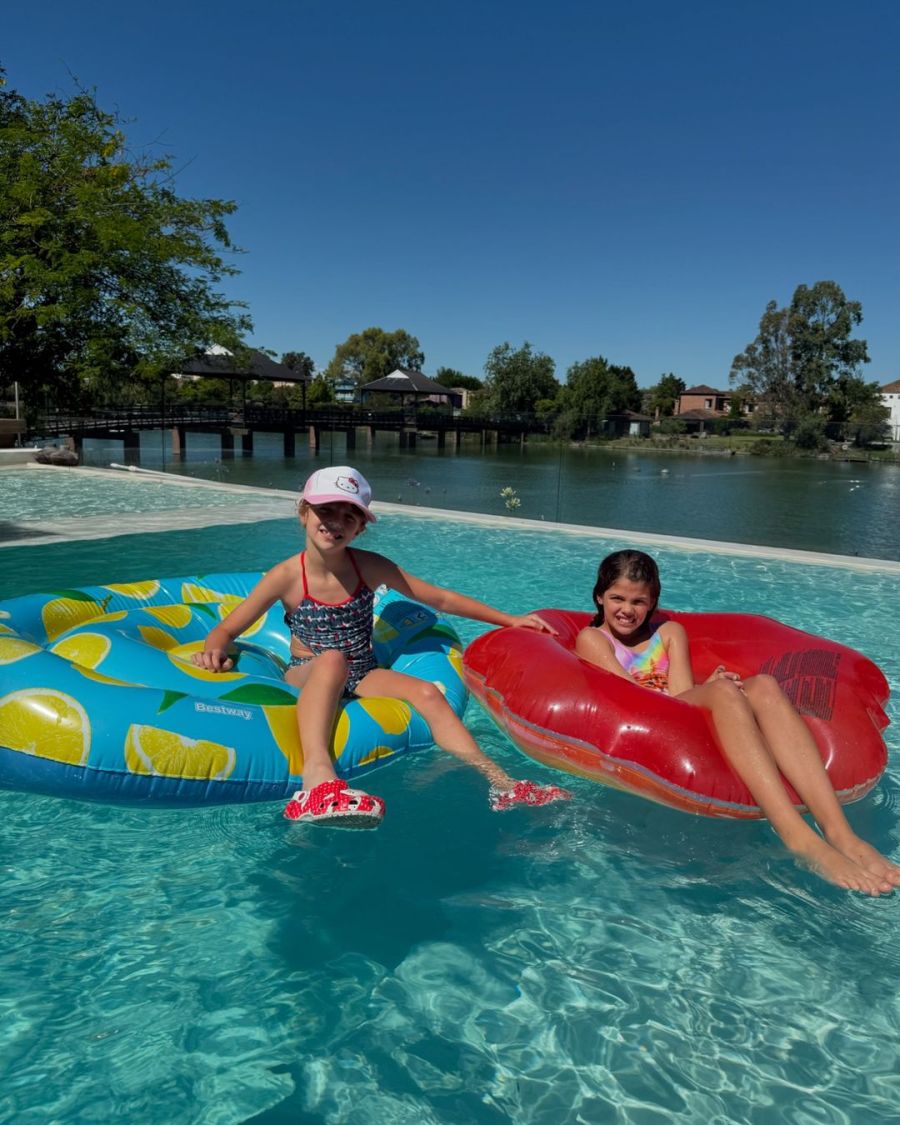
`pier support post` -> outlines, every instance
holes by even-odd
[[[293,458],[295,455],[295,433],[293,429],[286,429],[283,433],[283,452],[285,458]]]
[[[253,431],[245,429],[241,433],[241,440],[242,456],[252,456],[253,452]]]
[[[445,449],[446,441],[446,431],[439,429],[437,437],[437,447],[439,451],[443,451]]]
[[[124,462],[128,465],[140,465],[140,435],[138,431],[128,429],[123,432],[123,444]]]
[[[222,460],[233,459],[234,455],[234,435],[232,431],[224,428],[221,432],[221,456]]]
[[[318,454],[320,446],[320,429],[315,425],[309,425],[308,435],[309,449],[311,454]]]
[[[171,429],[171,456],[173,460],[184,460],[186,453],[186,429],[182,426],[176,426]]]
[[[352,426],[346,430],[346,448],[348,452],[355,450],[356,446],[356,428]]]

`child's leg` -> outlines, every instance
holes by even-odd
[[[743,686],[761,731],[780,771],[792,785],[833,847],[875,875],[883,877],[895,886],[900,886],[900,868],[889,861],[854,833],[837,798],[810,731],[773,676],[756,676],[745,681]]]
[[[375,669],[363,678],[355,690],[360,697],[384,696],[402,700],[414,707],[429,725],[433,739],[438,746],[481,772],[488,780],[493,789],[506,793],[503,804],[494,805],[497,809],[509,807],[513,804],[545,804],[553,800],[570,798],[568,792],[555,786],[540,787],[530,782],[518,782],[482,752],[465,726],[455,713],[438,687],[432,683],[405,674],[383,669]]]
[[[297,721],[304,762],[303,773],[303,788],[308,791],[322,782],[336,779],[336,775],[329,750],[337,708],[344,690],[348,673],[347,661],[341,652],[329,650],[301,665],[288,669],[284,678],[294,686],[303,689],[297,705]]]
[[[814,831],[789,800],[772,751],[764,738],[747,696],[730,680],[722,679],[700,685],[677,697],[710,710],[721,747],[729,763],[747,787],[781,839],[791,851],[818,870],[825,878],[839,886],[873,895],[889,891],[892,885],[882,876],[872,874],[839,852]]]
[[[383,669],[376,669],[366,675],[356,688],[356,693],[361,697],[383,696],[403,700],[416,709],[428,724],[434,740],[437,745],[478,770],[487,777],[493,788],[509,789],[516,783],[504,770],[484,754],[435,684],[405,674]]]

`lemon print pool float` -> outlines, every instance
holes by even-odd
[[[190,659],[211,629],[259,582],[260,573],[223,573],[71,589],[10,599],[0,603],[0,787],[112,802],[187,806],[285,799],[302,786],[303,754],[296,725],[296,690],[282,680],[289,658],[289,635],[277,604],[236,642],[236,669],[216,676],[194,666]],[[460,641],[450,626],[427,608],[381,589],[374,600],[374,643],[378,664],[437,684],[459,716],[465,711],[467,695],[460,673]],[[338,774],[350,780],[406,754],[433,745],[428,725],[409,705],[389,698],[345,701],[339,712],[331,746]]]

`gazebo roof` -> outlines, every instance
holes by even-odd
[[[263,380],[279,382],[303,383],[307,381],[305,377],[282,364],[277,363],[260,351],[252,349],[237,357],[231,352],[221,346],[215,345],[205,353],[189,360],[183,364],[179,374],[186,374],[216,378],[236,378],[246,380]]]
[[[446,395],[450,393],[448,388],[424,375],[421,371],[398,368],[387,376],[363,385],[361,391],[383,391],[406,394],[434,395],[432,394]]]

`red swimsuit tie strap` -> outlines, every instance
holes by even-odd
[[[308,597],[308,591],[307,578],[305,566],[305,551],[300,554],[300,563],[302,579],[302,595],[301,602]]]

